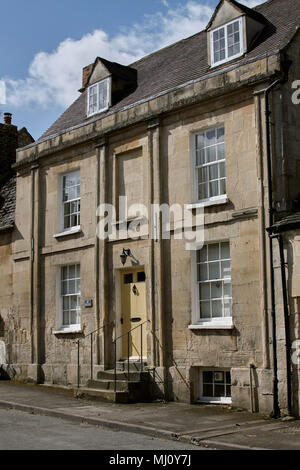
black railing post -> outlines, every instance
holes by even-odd
[[[77,352],[77,383],[79,389],[80,387],[80,342],[78,339],[77,344],[78,349]]]
[[[91,380],[93,380],[93,333],[91,333],[91,353],[90,351],[91,357]]]
[[[114,375],[114,390],[116,394],[117,374],[117,354],[116,339],[114,342],[114,354],[115,358]]]
[[[143,373],[143,324],[141,324],[141,354],[140,358],[141,364],[141,370]]]
[[[130,354],[129,350],[130,344],[129,346],[130,340],[130,333],[128,332],[127,336],[127,340],[128,356],[128,364],[127,362],[128,370],[128,375],[127,379],[129,383],[129,373],[130,369],[129,364],[129,360]]]

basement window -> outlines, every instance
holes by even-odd
[[[200,372],[200,395],[199,402],[208,403],[216,403],[231,404],[231,376],[230,371],[220,370],[204,370]]]
[[[233,21],[215,29],[210,32],[211,60],[211,65],[216,66],[236,58],[240,56],[244,53],[243,40],[243,33],[242,18]]]
[[[87,114],[89,116],[102,112],[106,111],[109,107],[110,97],[110,80],[111,79],[107,78],[95,84],[90,86],[87,91],[88,95]]]

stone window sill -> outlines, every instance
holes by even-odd
[[[53,235],[53,238],[59,238],[68,236],[80,233],[82,232],[82,230],[80,226],[78,226],[66,231]]]
[[[218,196],[191,204],[185,205],[186,209],[190,210],[199,208],[212,206],[217,205],[226,204],[229,200],[227,195],[221,195],[223,196]]]
[[[53,332],[54,335],[58,335],[73,334],[80,334],[84,332],[80,326],[76,328],[69,328],[63,329],[56,331]]]
[[[234,329],[234,326],[232,322],[223,323],[211,322],[212,323],[209,322],[205,323],[201,323],[197,324],[189,325],[188,329],[194,330],[201,329],[205,330],[206,329],[212,329],[216,330],[219,329],[226,330],[230,330]]]

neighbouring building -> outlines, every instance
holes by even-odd
[[[27,343],[25,328],[23,331],[19,327],[21,321],[19,317],[20,311],[15,309],[14,284],[17,276],[13,260],[13,244],[15,239],[22,234],[18,233],[15,223],[16,189],[16,172],[12,169],[12,165],[16,163],[16,152],[17,148],[31,144],[35,141],[25,128],[19,129],[12,122],[12,117],[11,113],[4,113],[4,123],[0,123],[0,231],[0,337],[0,368],[2,364],[7,365],[17,361],[17,356],[13,356],[12,345]],[[6,376],[6,371],[0,369],[0,376]]]
[[[233,0],[221,0],[205,30],[152,54],[129,66],[120,65],[99,57],[84,69],[81,95],[39,140],[17,150],[17,196],[11,231],[2,235],[0,310],[9,372],[15,378],[50,384],[82,386],[78,393],[96,395],[116,400],[139,399],[138,391],[148,392],[147,398],[158,397],[188,402],[225,403],[263,413],[299,412],[299,366],[292,358],[292,345],[286,342],[299,339],[299,235],[293,231],[281,239],[281,251],[275,237],[278,226],[299,212],[300,149],[299,144],[300,109],[294,98],[300,74],[300,0],[271,0],[251,10]],[[153,204],[184,207],[197,230],[197,213],[204,209],[204,246],[190,251],[178,232],[182,214],[171,216],[169,238],[162,239],[162,216],[154,217],[150,235],[143,231],[147,225],[144,215],[123,211],[121,195],[127,197],[128,207],[138,203],[150,211]],[[101,207],[105,202],[117,210],[109,239],[100,238],[104,212]],[[294,267],[281,259],[289,249],[289,238],[295,238]],[[132,227],[133,219],[141,232],[133,239],[126,229]],[[132,384],[126,384],[128,355]],[[144,385],[139,388],[132,385],[140,380]],[[284,284],[279,273],[288,276]],[[117,370],[114,390],[114,366]]]

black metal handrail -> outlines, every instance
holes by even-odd
[[[116,393],[117,377],[117,341],[121,339],[126,336],[127,336],[127,354],[128,352],[127,363],[128,373],[127,378],[127,382],[129,382],[130,366],[130,354],[129,350],[130,346],[130,334],[135,330],[139,328],[141,329],[141,351],[139,357],[140,355],[141,372],[143,372],[143,326],[144,324],[148,323],[148,319],[141,324],[135,327],[123,334],[113,340],[114,348],[114,356],[115,360],[114,369],[114,390]]]
[[[80,386],[80,347],[81,341],[85,340],[86,338],[90,337],[91,339],[90,350],[91,348],[90,355],[91,360],[90,363],[90,377],[92,381],[93,379],[93,367],[94,363],[93,358],[93,336],[94,334],[99,332],[99,331],[103,330],[103,335],[105,339],[105,328],[111,325],[112,324],[106,324],[104,325],[103,325],[97,329],[89,333],[82,338],[76,341],[77,345],[77,383],[78,389]]]

